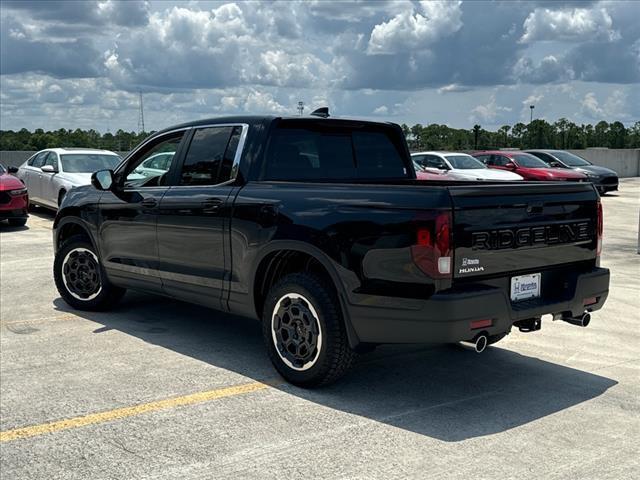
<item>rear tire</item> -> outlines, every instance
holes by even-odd
[[[13,227],[20,227],[24,226],[27,222],[27,218],[9,218],[8,221],[9,225]]]
[[[54,278],[57,289],[64,300],[75,309],[84,310],[104,310],[112,308],[124,295],[125,289],[112,285],[107,278],[103,268],[92,244],[85,236],[77,235],[66,240],[56,254],[54,262]]]
[[[333,289],[317,276],[305,273],[296,273],[285,276],[270,289],[264,305],[262,326],[264,340],[271,360],[278,372],[290,383],[303,387],[315,387],[330,384],[345,374],[354,362],[356,353],[350,348],[338,300]]]

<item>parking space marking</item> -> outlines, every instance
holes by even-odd
[[[8,430],[0,432],[0,443],[52,433],[63,430],[77,428],[89,425],[103,423],[157,411],[230,397],[246,394],[265,389],[276,384],[276,382],[254,382],[240,385],[221,388],[208,391],[199,392],[182,396],[126,407],[101,412],[47,423]]]

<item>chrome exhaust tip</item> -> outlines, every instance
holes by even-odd
[[[475,353],[481,353],[485,350],[488,345],[488,336],[484,333],[479,333],[473,340],[467,341],[461,341],[462,344],[474,349]]]
[[[589,312],[584,312],[583,314],[577,317],[562,317],[561,320],[574,325],[582,327],[586,327],[590,324],[591,316]]]

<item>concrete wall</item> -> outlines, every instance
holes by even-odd
[[[569,150],[580,156],[597,165],[613,169],[622,178],[640,176],[640,149],[588,149],[584,150]],[[0,151],[0,163],[6,166],[18,166],[36,152],[30,151]],[[124,158],[128,152],[115,152]]]
[[[629,177],[635,177],[640,176],[640,149],[607,149],[593,148],[584,150],[568,150],[571,152],[584,158],[593,164],[609,168],[617,172],[620,178]]]

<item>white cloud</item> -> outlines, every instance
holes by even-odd
[[[492,123],[503,116],[504,114],[512,111],[512,107],[501,106],[497,104],[495,94],[492,94],[488,102],[485,104],[478,105],[471,110],[471,114],[469,118],[470,122],[483,121]]]
[[[387,106],[385,105],[381,105],[373,110],[373,114],[376,115],[387,115],[389,111]]]
[[[371,54],[390,54],[402,52],[408,49],[425,49],[432,43],[457,31],[462,27],[460,1],[442,1],[438,0],[428,1],[420,1],[418,12],[413,8],[406,8],[388,21],[378,24],[372,30],[367,52]]]
[[[613,29],[613,21],[606,8],[581,8],[554,10],[547,8],[537,8],[528,15],[523,24],[524,32],[520,40],[521,43],[529,43],[537,41],[569,41],[573,42],[603,40],[613,41],[619,38],[620,34]]]
[[[451,83],[453,84],[449,84],[442,87],[437,90],[439,94],[453,93],[458,92],[465,92],[470,90],[472,88],[462,85],[460,85],[456,83]]]

